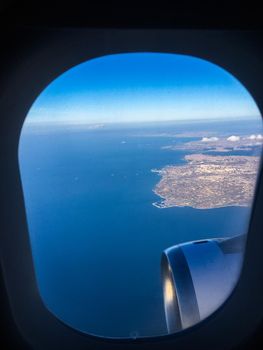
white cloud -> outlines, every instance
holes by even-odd
[[[247,139],[254,140],[263,140],[263,135],[259,134],[255,135],[256,134],[253,134],[248,137],[247,138]]]
[[[204,142],[212,142],[220,140],[216,137],[203,137],[201,141]]]
[[[229,141],[235,142],[240,140],[240,136],[237,136],[233,135],[229,137],[226,139]]]

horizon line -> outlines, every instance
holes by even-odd
[[[68,125],[97,126],[127,124],[155,124],[166,123],[189,122],[201,122],[205,121],[205,122],[209,121],[213,122],[214,121],[220,122],[221,121],[236,121],[240,120],[245,121],[263,121],[261,115],[256,116],[249,116],[251,117],[245,116],[240,117],[234,116],[236,117],[203,118],[170,119],[162,120],[145,120],[137,121],[129,120],[112,122],[110,121],[106,121],[90,122],[82,120],[59,120],[61,121],[56,120],[50,121],[52,120],[33,120],[25,119],[23,126],[28,124],[33,125]]]

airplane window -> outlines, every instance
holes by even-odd
[[[39,291],[45,305],[55,316],[68,325],[85,333],[106,337],[132,338],[165,335],[190,327],[211,314],[227,299],[238,280],[242,262],[263,142],[263,131],[260,113],[252,97],[238,80],[219,66],[199,58],[184,55],[161,53],[129,53],[104,56],[90,60],[72,68],[57,78],[39,95],[29,112],[22,128],[19,146],[19,162],[33,259]]]

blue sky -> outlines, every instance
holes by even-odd
[[[132,53],[105,56],[87,61],[69,70],[53,81],[38,97],[30,110],[26,122],[48,122],[82,124],[117,122],[136,122],[203,119],[259,118],[260,114],[255,102],[245,88],[230,74],[216,65],[201,59],[189,56],[173,54],[151,53]]]

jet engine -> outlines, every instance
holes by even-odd
[[[167,249],[162,253],[161,264],[161,273],[163,289],[164,306],[168,333],[174,333],[189,327],[197,323],[213,313],[229,296],[238,280],[242,264],[245,241],[245,235],[241,235],[229,238],[220,238],[201,240],[176,245]]]

